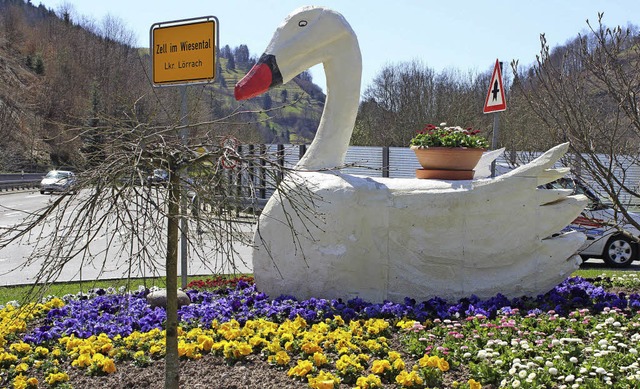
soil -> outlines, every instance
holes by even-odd
[[[236,364],[232,366],[226,364],[223,358],[210,355],[207,355],[197,361],[189,360],[181,361],[180,370],[180,388],[191,389],[207,389],[214,388],[218,389],[271,388],[280,388],[287,389],[308,387],[306,383],[297,382],[287,376],[285,371],[273,369],[256,355],[251,355],[245,362]],[[93,377],[86,375],[85,371],[75,368],[67,370],[70,376],[70,384],[77,389],[87,388],[138,389],[164,389],[164,360],[154,362],[151,366],[142,368],[131,365],[116,364],[118,371],[107,376]]]
[[[293,358],[286,369],[278,369],[271,366],[258,355],[251,354],[243,361],[229,366],[222,357],[209,354],[198,360],[182,360],[180,364],[180,389],[283,389],[308,388],[308,383],[295,380],[287,376],[288,368],[297,364]],[[100,388],[119,389],[164,389],[164,383],[165,365],[164,360],[157,360],[147,367],[137,367],[130,362],[124,363],[116,363],[117,371],[112,374],[104,376],[89,376],[85,370],[69,366],[63,368],[70,376],[69,384],[76,389],[96,389]],[[408,367],[416,363],[417,359],[403,352],[399,340],[399,334],[395,332],[388,342],[392,350],[399,351]],[[465,378],[469,374],[461,369],[456,371],[451,370],[444,375],[444,387],[451,387],[451,383],[455,380],[466,382]],[[340,384],[336,389],[352,388],[356,385]],[[394,384],[387,384],[384,388],[399,388]]]

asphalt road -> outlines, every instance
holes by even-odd
[[[115,241],[108,244],[109,233],[107,232],[90,242],[91,252],[103,254],[87,259],[76,258],[68,262],[57,277],[57,281],[69,281],[125,278],[129,276],[134,278],[164,274],[164,245],[158,248],[158,260],[153,264],[136,264],[132,267],[129,258],[116,250],[109,250],[104,254],[104,249],[113,245],[123,245]],[[32,284],[43,265],[43,259],[29,260],[34,250],[41,250],[43,245],[34,233],[19,243],[13,243],[8,247],[0,250],[0,286],[27,284]],[[231,263],[228,255],[206,245],[198,248],[207,260],[198,260],[192,248],[190,248],[187,275],[201,275],[241,273],[251,272],[251,247],[244,245],[234,245],[237,252]],[[23,191],[21,192],[7,192],[0,194],[0,231],[16,226],[30,214],[36,212],[58,198],[58,195],[41,195],[36,191]],[[603,261],[598,259],[590,259],[580,267],[586,269],[609,269]],[[640,263],[636,262],[625,270],[640,271]],[[50,223],[44,227],[46,233],[55,227]],[[247,235],[252,233],[251,225],[247,225]]]
[[[119,250],[120,246],[127,245],[131,242],[120,242],[111,240],[113,233],[108,227],[89,243],[91,256],[75,258],[66,263],[59,274],[55,277],[57,281],[70,281],[146,277],[165,274],[165,246],[164,241],[155,248],[157,256],[152,263],[133,263],[126,254],[127,250]],[[55,228],[63,235],[71,228],[64,223],[57,224],[55,218],[51,218],[42,230],[31,234],[18,243],[12,243],[7,247],[0,250],[0,286],[27,284],[32,284],[45,264],[45,258],[30,258],[34,252],[43,253],[48,249],[45,243],[39,237],[41,231],[45,236]],[[199,248],[190,247],[188,254],[187,275],[201,275],[242,273],[251,272],[251,247],[245,245],[233,244],[237,253],[231,256],[217,248],[215,244],[204,243]],[[20,192],[8,192],[0,194],[0,232],[15,227],[31,214],[45,207],[52,201],[58,199],[60,195],[42,195],[35,191],[24,191]],[[246,234],[252,234],[252,227],[249,223],[246,228]],[[196,250],[199,251],[204,260],[197,259]],[[177,269],[180,274],[181,264]]]

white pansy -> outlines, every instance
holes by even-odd
[[[549,369],[549,374],[554,375],[554,376],[558,374],[558,370],[556,368],[552,367],[550,368]]]
[[[570,362],[576,364],[574,363],[578,363],[578,358],[576,357],[571,357],[569,360]]]
[[[571,374],[568,375],[564,378],[565,382],[573,382],[575,380],[575,376]]]
[[[521,379],[525,379],[527,376],[528,375],[526,370],[520,370],[518,373],[518,377]]]

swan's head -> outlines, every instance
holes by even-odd
[[[237,100],[247,99],[260,95],[273,87],[287,82],[302,72],[315,65],[329,60],[335,49],[336,43],[342,39],[356,39],[353,30],[341,14],[326,8],[309,6],[297,9],[285,18],[284,22],[278,27],[264,53],[254,67],[236,84],[234,94]]]

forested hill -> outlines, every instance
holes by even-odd
[[[63,8],[54,12],[42,5],[36,6],[26,0],[0,0],[0,171],[41,171],[50,167],[69,166],[82,167],[83,150],[97,142],[108,142],[100,136],[99,128],[120,119],[123,125],[169,126],[179,122],[180,102],[178,87],[152,88],[150,80],[150,61],[148,48],[135,47],[133,35],[121,21],[109,18],[98,22],[77,16]],[[323,109],[325,96],[306,71],[293,81],[247,102],[236,102],[233,96],[234,85],[256,61],[245,44],[235,48],[226,46],[219,48],[217,76],[215,83],[189,86],[189,122],[194,123],[211,123],[203,128],[223,134],[232,134],[244,142],[306,142],[313,138]],[[198,137],[197,129],[191,136]]]

